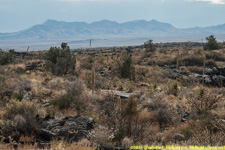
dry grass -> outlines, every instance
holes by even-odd
[[[4,96],[0,102],[0,121],[3,126],[5,122],[5,116],[11,116],[11,121],[23,121],[23,116],[16,116],[15,111],[20,109],[20,113],[27,106],[34,106],[30,103],[40,106],[35,114],[49,114],[59,118],[67,116],[74,116],[79,113],[83,116],[93,117],[95,121],[104,127],[100,129],[93,130],[93,135],[98,137],[91,138],[91,142],[86,139],[76,143],[69,144],[64,141],[52,141],[50,149],[95,149],[96,147],[89,146],[94,143],[100,144],[121,145],[128,147],[132,144],[143,144],[160,145],[164,144],[175,145],[196,145],[206,144],[219,145],[224,144],[224,130],[222,130],[223,125],[217,123],[218,120],[225,119],[225,102],[224,98],[225,94],[224,89],[220,88],[205,87],[209,93],[204,97],[205,101],[201,104],[201,99],[197,92],[202,88],[197,81],[196,83],[187,77],[183,77],[175,79],[169,78],[170,73],[160,66],[169,65],[175,65],[170,67],[176,67],[176,59],[179,50],[179,66],[183,66],[181,70],[187,73],[192,72],[202,74],[203,71],[202,48],[198,47],[191,47],[163,48],[159,47],[154,53],[149,53],[147,58],[143,48],[137,48],[132,55],[132,58],[135,66],[136,78],[134,82],[127,79],[122,79],[118,76],[116,61],[119,60],[122,53],[116,53],[116,55],[110,55],[101,54],[93,56],[88,54],[78,55],[76,65],[76,75],[68,75],[57,77],[46,71],[42,71],[35,70],[28,73],[24,72],[26,64],[41,61],[38,59],[28,60],[22,60],[22,63],[0,66],[0,94],[3,95],[8,91],[12,93],[11,97]],[[74,104],[67,109],[60,110],[52,105],[43,107],[40,105],[48,103],[61,96],[75,91],[82,86],[82,91],[78,99],[85,104],[77,109],[79,104]],[[122,111],[127,105],[127,101],[102,93],[100,89],[119,90],[132,93],[134,99],[135,99],[137,111],[135,115],[131,117],[125,116]],[[224,50],[219,50],[205,52],[207,56],[206,67],[209,63],[214,64],[221,65],[225,56]],[[15,94],[19,94],[23,95],[30,91],[35,97],[30,101],[32,102],[16,99]],[[174,143],[173,136],[176,132],[185,135],[185,140],[178,143]],[[92,82],[91,66],[95,66],[95,87],[92,94],[91,88]],[[199,108],[204,109],[208,112],[207,117],[212,120],[205,119],[198,114]],[[19,145],[19,149],[38,149],[37,145]],[[184,123],[181,120],[185,112],[189,112],[192,118]],[[13,149],[12,144],[1,144],[0,149]],[[35,140],[30,136],[25,136],[20,140],[29,141]],[[106,139],[112,134],[116,137],[112,142],[112,139]],[[101,70],[106,71],[104,76],[100,75]],[[127,134],[128,127],[132,133]],[[110,135],[107,133],[110,129]],[[215,126],[217,127],[214,133]]]
[[[79,141],[81,142],[69,144],[64,141],[51,141],[51,145],[49,148],[48,146],[40,148],[36,142],[34,145],[30,144],[20,144],[12,143],[8,144],[0,143],[0,149],[4,149],[11,150],[15,149],[15,148],[19,150],[35,150],[42,149],[59,150],[96,150],[97,148],[98,147],[90,146],[91,145],[89,141],[84,139],[85,140]]]

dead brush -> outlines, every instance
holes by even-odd
[[[190,144],[195,145],[203,145],[207,144],[212,145],[224,145],[225,137],[225,132],[219,125],[216,121],[216,120],[210,117],[206,118],[204,118],[200,120],[192,121],[190,129],[191,129],[191,131],[192,137],[191,135],[189,139],[192,143]]]
[[[191,94],[190,99],[189,97],[190,104],[191,102],[192,107],[197,113],[198,114],[208,114],[209,112],[210,111],[217,108],[218,107],[217,103],[223,100],[223,96],[221,95],[215,94],[211,92],[207,92],[206,89],[202,88],[201,88],[197,94],[195,93],[196,94]]]
[[[96,67],[92,66],[92,70],[91,77],[92,75],[91,79],[92,83],[91,85],[92,91],[92,96],[95,89],[95,68]]]
[[[135,65],[135,72],[139,75],[146,76],[144,77],[149,77],[153,74],[152,69],[152,68],[148,66],[149,67],[145,66]]]
[[[89,137],[91,142],[95,144],[96,145],[107,145],[114,137],[113,131],[107,128],[102,126],[99,126],[97,127],[93,130],[91,132]]]

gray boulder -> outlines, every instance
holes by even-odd
[[[34,97],[33,93],[32,92],[28,92],[24,94],[23,99],[31,101]]]
[[[39,119],[39,121],[41,124],[41,128],[38,133],[38,135],[42,141],[44,140],[49,141],[53,139],[63,139],[68,141],[66,142],[76,142],[84,138],[88,137],[90,132],[94,127],[95,122],[92,118],[86,117],[74,116],[70,116],[68,117],[57,119],[51,119],[47,120],[43,119]]]
[[[175,133],[173,136],[173,140],[176,142],[184,141],[185,140],[185,136],[179,133]]]
[[[182,119],[182,122],[184,122],[188,121],[190,117],[190,113],[186,112],[185,112]]]

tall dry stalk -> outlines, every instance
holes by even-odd
[[[32,60],[34,60],[34,57],[35,53],[36,52],[32,51]]]
[[[115,105],[116,110],[115,119],[114,117],[115,121],[115,130],[118,130],[119,128],[119,123],[123,122],[122,121],[121,119],[122,119],[120,115],[122,111],[122,105],[121,100],[119,95],[118,98],[117,105]]]
[[[28,56],[29,46],[27,48],[26,56]]]
[[[176,63],[176,68],[178,74],[179,71],[179,55],[180,57],[179,48],[178,51]],[[176,79],[177,81],[177,76]]]
[[[205,64],[206,58],[204,50],[203,53],[203,79],[202,83],[204,87],[204,82],[205,78],[204,80],[205,72]]]
[[[95,84],[95,69],[93,65],[92,67],[92,96],[93,96]]]
[[[220,81],[220,85],[222,89],[223,87],[222,74],[222,67],[220,70],[220,78],[221,76]]]
[[[118,102],[117,107],[118,107],[120,114],[122,111],[122,104],[120,96],[118,96]]]
[[[21,62],[23,59],[23,55],[21,51]]]

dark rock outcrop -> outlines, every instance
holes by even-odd
[[[26,70],[29,71],[34,70],[39,67],[41,67],[41,62],[34,62],[30,64],[27,64],[26,66]]]
[[[29,100],[30,101],[34,98],[34,94],[32,92],[28,92],[24,94],[23,99]]]
[[[98,149],[103,150],[128,150],[130,149],[120,147],[108,146],[99,146]]]
[[[47,120],[45,119],[40,119],[39,117],[38,121],[41,125],[41,129],[37,132],[38,138],[39,136],[40,141],[49,141],[53,139],[63,139],[69,142],[76,142],[84,138],[88,137],[89,133],[94,127],[95,122],[92,118],[86,117],[74,116],[70,116],[68,117],[57,119],[51,119],[51,118]]]
[[[222,67],[205,68],[205,73],[204,75],[202,74],[190,72],[191,73],[184,72],[182,68],[184,67],[179,67],[178,72],[174,65],[166,66],[168,65],[162,67],[162,69],[165,69],[169,74],[169,78],[174,79],[184,76],[186,76],[191,79],[208,86],[225,87],[225,65],[221,66]]]
[[[173,136],[173,140],[176,142],[180,141],[184,141],[185,140],[185,136],[179,133],[175,133]]]
[[[186,112],[185,112],[182,119],[182,122],[185,122],[189,120],[190,118],[190,113]]]

